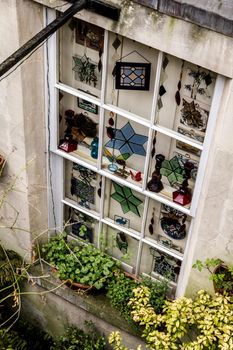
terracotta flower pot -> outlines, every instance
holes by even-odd
[[[65,286],[66,285],[70,288],[74,290],[82,289],[83,290],[88,291],[96,289],[94,286],[87,285],[72,281],[73,280],[70,279],[66,280],[61,280],[61,282],[65,282]],[[57,268],[53,267],[51,270],[52,274],[53,272],[54,274],[58,272]]]

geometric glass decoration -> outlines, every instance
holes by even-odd
[[[71,180],[71,194],[76,196],[84,200],[87,202],[94,204],[95,202],[95,188],[89,184],[86,183],[73,177]]]
[[[140,217],[140,212],[139,214],[138,206],[143,202],[132,193],[131,189],[125,186],[121,186],[118,184],[113,182],[113,184],[115,191],[112,195],[111,193],[111,198],[112,198],[118,202],[121,206],[123,212],[126,213],[130,211]]]
[[[162,252],[157,251],[156,249],[151,247],[150,252],[154,259],[153,264],[153,271],[158,274],[173,281],[173,282],[177,282],[178,277],[180,270],[181,263],[179,260],[172,257]]]
[[[120,62],[116,62],[116,78],[115,85],[116,89],[139,90],[149,90],[150,80],[150,76],[151,64],[149,63],[142,63]]]
[[[185,174],[184,170],[181,166],[177,156],[175,156],[170,160],[164,160],[162,164],[162,167],[160,171],[160,174],[166,177],[167,177],[168,180],[171,186],[172,186],[176,183],[182,183],[184,179],[183,175]]]
[[[148,139],[146,136],[138,134],[137,135],[129,122],[120,129],[114,129],[114,135],[112,139],[110,141],[106,143],[105,147],[113,148],[114,149],[118,149],[122,155],[124,154],[128,154],[131,156],[132,154],[136,154],[144,156],[146,155],[146,152],[143,146],[143,145]]]

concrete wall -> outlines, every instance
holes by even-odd
[[[19,68],[0,83],[0,153],[4,153],[7,158],[7,164],[0,182],[1,200],[4,192],[4,204],[0,208],[1,221],[0,240],[6,246],[15,250],[29,259],[31,252],[31,239],[47,227],[46,192],[46,170],[45,153],[46,149],[45,134],[44,101],[44,76],[43,47],[37,51]],[[41,6],[28,0],[2,0],[0,15],[0,37],[1,44],[0,61],[5,59],[43,27],[43,11]],[[14,224],[13,231],[5,228],[10,227]],[[17,215],[17,221],[14,222]]]

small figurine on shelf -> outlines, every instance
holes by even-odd
[[[185,174],[183,175],[185,179],[180,187],[178,191],[173,192],[173,202],[174,202],[183,206],[184,206],[190,203],[192,198],[192,196],[190,188],[188,188],[188,181],[191,177],[191,171],[193,170],[194,166],[194,164],[188,161],[184,163],[184,166]]]
[[[152,174],[152,179],[148,182],[147,187],[150,191],[158,193],[159,192],[164,188],[163,184],[161,180],[162,176],[160,173],[160,170],[162,166],[163,161],[165,160],[165,156],[161,154],[157,154],[155,158],[156,158],[156,162],[155,169]]]
[[[68,153],[77,150],[77,142],[73,140],[73,139],[72,135],[65,135],[65,138],[60,141],[59,149],[60,149]]]

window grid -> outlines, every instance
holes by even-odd
[[[136,270],[135,274],[139,275],[143,244],[147,244],[180,260],[185,262],[181,268],[179,278],[177,283],[170,283],[174,285],[178,284],[180,295],[184,289],[184,283],[180,282],[185,273],[184,269],[184,265],[186,265],[188,252],[191,240],[191,229],[193,225],[193,218],[187,235],[188,239],[185,249],[184,254],[176,253],[145,237],[146,218],[150,199],[166,204],[194,218],[203,179],[204,170],[207,159],[216,118],[224,83],[224,79],[218,76],[212,101],[211,106],[208,125],[204,144],[189,139],[172,130],[166,128],[154,123],[155,121],[158,96],[163,53],[159,52],[154,85],[154,91],[151,112],[151,117],[150,122],[141,117],[123,110],[121,108],[111,105],[105,103],[106,82],[107,78],[108,40],[108,31],[105,30],[104,50],[103,59],[103,69],[101,93],[101,98],[99,99],[59,82],[56,76],[56,70],[54,67],[50,73],[50,91],[51,97],[49,102],[51,117],[48,127],[51,133],[50,142],[50,150],[54,156],[53,164],[57,163],[57,167],[60,168],[60,179],[55,181],[58,192],[56,198],[60,204],[60,208],[57,212],[60,224],[63,220],[61,212],[61,207],[64,214],[63,205],[71,207],[92,217],[99,221],[98,244],[100,246],[99,238],[104,224],[119,230],[119,226],[109,221],[104,217],[105,183],[107,178],[124,185],[145,196],[141,230],[140,235],[135,234],[132,229],[127,229],[121,226],[121,231],[138,240],[138,249],[136,263]],[[146,184],[150,159],[150,151],[152,147],[153,131],[157,131],[173,139],[180,140],[200,150],[204,150],[201,156],[197,178],[190,209],[182,207],[146,189]],[[113,175],[102,169],[102,159],[103,137],[105,111],[112,111],[129,120],[134,121],[148,128],[148,134],[147,153],[144,165],[144,175],[142,188],[135,185]],[[100,120],[99,131],[99,152],[97,166],[93,165],[64,152],[60,151],[57,146],[58,125],[57,120],[57,103],[59,90],[75,96],[83,98],[99,106],[100,110],[99,116]],[[84,166],[94,171],[102,176],[102,193],[100,201],[100,210],[99,215],[78,205],[74,205],[68,198],[65,198],[63,185],[64,181],[64,163],[65,159]],[[56,50],[57,43],[56,34],[49,41],[49,49],[51,54],[48,58],[48,66],[57,66],[57,58],[58,50]],[[55,11],[47,10],[51,18],[55,16]]]

